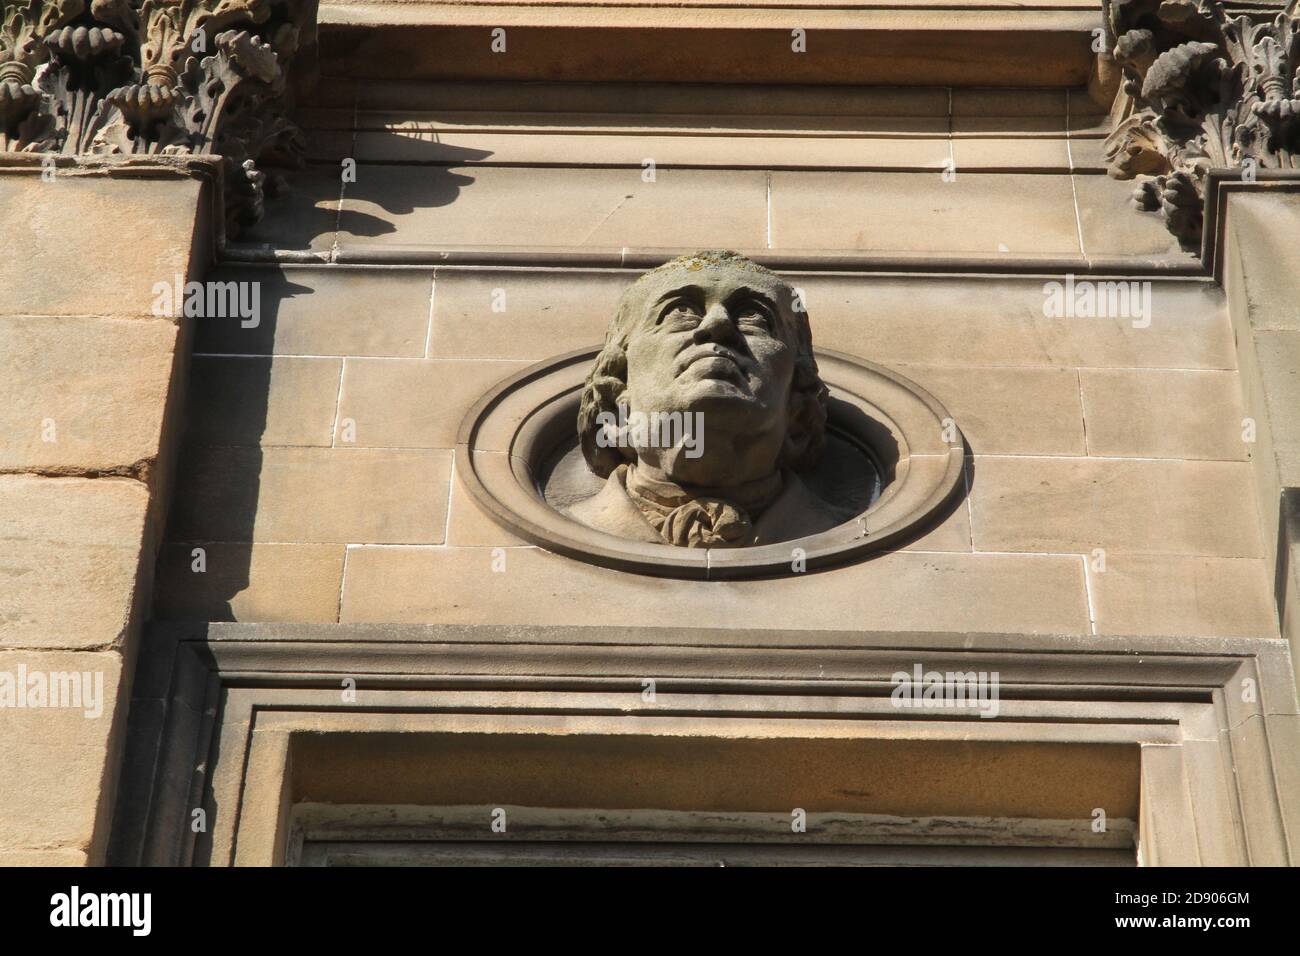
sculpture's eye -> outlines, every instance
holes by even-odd
[[[694,327],[702,320],[702,309],[690,299],[684,298],[678,298],[667,303],[662,310],[658,320],[659,324],[667,323],[676,326]]]
[[[737,325],[746,334],[770,333],[772,326],[771,314],[768,308],[760,302],[754,301],[745,301],[736,306],[735,313]]]

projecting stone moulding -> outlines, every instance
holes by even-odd
[[[1211,170],[1237,169],[1244,180],[1253,181],[1257,171],[1296,169],[1300,137],[1300,19],[1296,0],[1274,15],[1230,16],[1220,0],[1103,0],[1106,47],[1123,71],[1121,121],[1105,143],[1111,176],[1141,179],[1134,198],[1143,209],[1161,212],[1171,232],[1189,249],[1201,246],[1207,180]]]
[[[316,0],[44,0],[0,0],[0,152],[55,153],[67,156],[100,154],[139,156],[217,155],[225,164],[226,230],[232,236],[261,217],[264,193],[277,187],[258,166],[298,166],[304,149],[302,136],[284,114],[290,62],[314,58]]]

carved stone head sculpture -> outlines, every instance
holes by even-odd
[[[571,516],[588,526],[634,540],[694,547],[732,547],[765,544],[823,531],[846,519],[843,510],[818,498],[795,474],[815,465],[824,445],[827,395],[812,350],[809,323],[792,287],[771,271],[733,252],[709,252],[679,257],[643,275],[625,291],[582,395],[578,423],[583,456],[593,472],[607,481],[599,493],[572,508]]]

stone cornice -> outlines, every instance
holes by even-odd
[[[527,0],[325,0],[320,11],[322,51],[334,74],[358,79],[437,80],[567,80],[583,82],[668,82],[995,86],[1080,86],[1087,83],[1092,63],[1091,30],[1096,24],[1097,0],[948,0],[936,3],[893,0]],[[508,50],[492,50],[493,29],[508,32]],[[804,30],[807,45],[799,53],[791,48],[794,29]]]
[[[301,135],[283,114],[289,64],[314,43],[316,0],[89,0],[0,0],[0,152],[56,153],[61,155],[220,156],[225,166],[226,226],[231,234],[260,218],[267,177],[257,164],[297,165],[302,151]]]
[[[1106,47],[1123,72],[1118,124],[1105,146],[1111,176],[1140,180],[1133,197],[1144,210],[1161,212],[1171,232],[1190,250],[1201,247],[1207,184],[1211,170],[1235,169],[1244,181],[1253,181],[1261,171],[1296,169],[1300,134],[1300,0],[1292,0],[1286,7],[1234,14],[1218,0],[1103,0]]]

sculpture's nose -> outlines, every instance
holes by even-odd
[[[708,310],[699,325],[694,332],[694,339],[697,343],[726,341],[735,335],[736,328],[725,306],[719,303]]]

